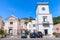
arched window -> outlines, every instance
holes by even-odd
[[[46,22],[47,20],[47,16],[43,16],[43,22]]]
[[[13,24],[13,22],[10,22],[10,24]]]
[[[59,30],[59,28],[56,28],[56,30]]]

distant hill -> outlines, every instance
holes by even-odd
[[[53,17],[53,21],[54,25],[60,23],[60,16],[56,16],[58,17]]]
[[[27,23],[33,21],[31,20],[35,20],[35,18],[30,17],[28,18],[20,18],[25,20],[25,24],[27,25]]]
[[[58,17],[53,17],[53,23],[54,25],[60,23],[60,16],[56,16]],[[25,20],[25,24],[28,24],[26,23],[33,21],[31,20],[35,20],[35,18],[31,17],[27,18],[20,18]],[[19,20],[20,22],[20,19]]]

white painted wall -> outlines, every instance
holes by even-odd
[[[30,21],[27,25],[27,29],[31,32],[34,32],[32,31],[37,30],[36,25],[34,28],[33,24],[37,25],[36,24],[36,21],[34,20],[33,19],[31,23]]]
[[[38,29],[38,31],[41,31],[44,35],[44,30],[47,29],[48,29],[48,34],[52,34],[53,32],[53,21],[52,16],[49,11],[49,5],[42,5],[43,3],[39,5],[37,5],[36,13],[36,17]],[[47,20],[48,22],[46,23],[49,23],[49,27],[43,27],[43,16],[47,16],[46,22]],[[44,6],[45,10],[43,11],[42,9]]]
[[[44,35],[45,34],[44,30],[47,29],[48,29],[48,34],[52,34],[53,32],[53,22],[52,15],[50,13],[49,9],[49,5],[37,5],[36,14],[36,20],[28,23],[27,26],[27,28],[29,31],[30,29],[32,33],[34,28],[32,25],[35,24],[37,26],[35,27],[37,31],[41,31]],[[43,22],[44,24],[43,20],[43,16],[47,16],[46,22],[47,20],[48,22],[46,23],[49,23],[49,27],[43,27]],[[42,10],[42,7],[46,8],[45,9],[45,11]],[[43,4],[43,3],[42,2],[42,4]],[[32,26],[29,26],[30,25]]]
[[[9,33],[9,27],[12,27],[13,35],[17,35],[18,23],[18,19],[14,18],[15,17],[11,17],[7,19],[4,26],[4,30],[6,30],[6,33]],[[13,24],[10,24],[10,22],[13,22]]]

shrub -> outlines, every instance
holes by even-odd
[[[53,35],[56,36],[56,32],[53,32]]]
[[[3,35],[4,34],[4,30],[0,29],[0,35]]]
[[[29,33],[29,31],[27,29],[26,32],[27,36]]]
[[[4,34],[5,36],[4,30],[0,29],[0,36],[3,37],[4,37]]]

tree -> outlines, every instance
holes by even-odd
[[[26,29],[26,34],[29,35],[29,31],[27,30]]]
[[[4,34],[4,30],[0,29],[0,34],[2,38]]]
[[[56,17],[53,17],[53,21],[54,25],[60,23],[60,16]]]
[[[25,22],[26,26],[28,22]]]
[[[27,23],[33,21],[31,20],[36,20],[34,18],[31,17],[27,18],[21,18],[25,20],[25,24],[27,25]]]
[[[32,20],[36,20],[34,18],[30,17],[29,18],[29,22],[31,22]]]
[[[26,26],[29,21],[29,18],[21,18],[25,20],[24,24],[25,22]]]
[[[53,32],[53,35],[56,36],[56,32]]]

